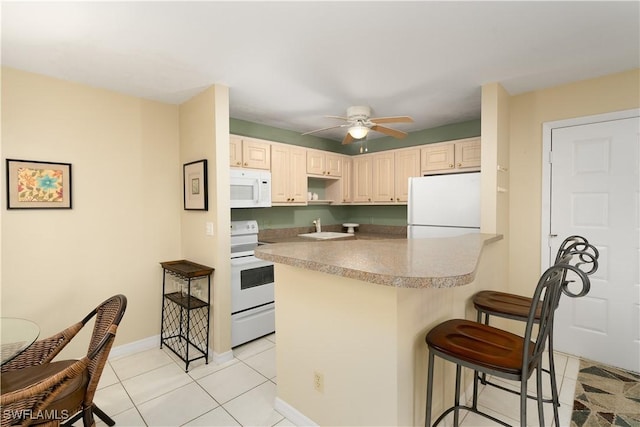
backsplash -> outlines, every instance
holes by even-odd
[[[294,207],[284,206],[250,209],[231,209],[231,220],[257,220],[260,230],[302,227],[311,227],[314,219],[320,218],[324,228],[335,224],[340,227],[344,223],[357,223],[363,225],[372,224],[380,226],[392,226],[407,227],[407,205],[391,206],[351,205],[323,205],[321,206],[298,206]],[[334,231],[328,228],[327,231]]]
[[[260,229],[258,240],[267,242],[271,239],[279,239],[299,236],[299,234],[315,232],[315,226],[305,226],[301,227],[295,227],[275,229]],[[359,234],[367,234],[390,235],[400,236],[406,239],[407,230],[406,226],[397,226],[366,224],[361,224],[356,230],[356,237]],[[347,231],[341,224],[322,226],[322,231],[343,232]]]

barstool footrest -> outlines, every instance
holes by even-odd
[[[501,425],[508,427],[513,427],[507,423],[488,414],[481,411],[476,408],[465,405],[456,405],[458,406],[453,406],[448,409],[441,414],[431,426],[434,427],[438,425],[448,414],[456,410],[460,410],[460,409],[475,413]]]
[[[492,386],[511,393],[516,395],[520,395],[520,392],[503,386],[482,378],[482,374],[478,374],[477,377],[479,381],[483,384]],[[547,403],[555,403],[552,398],[546,399],[542,397],[542,402]],[[527,398],[537,400],[537,397],[529,394],[527,394]],[[558,401],[557,405],[559,408],[560,404]],[[549,372],[544,370],[542,371]]]

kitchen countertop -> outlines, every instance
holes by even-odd
[[[320,241],[298,240],[260,246],[255,251],[256,257],[273,262],[350,278],[381,285],[410,288],[447,288],[466,285],[473,281],[478,260],[484,246],[502,239],[502,235],[490,234],[470,234],[447,238],[413,239],[394,238],[381,240],[360,238],[356,232],[356,239]]]
[[[323,242],[353,240],[372,240],[395,239],[406,239],[407,236],[395,234],[372,233],[364,232],[358,232],[354,234],[336,239],[317,240],[310,238],[296,236],[269,237],[261,239],[261,242],[269,244],[274,243],[284,243],[307,242]]]

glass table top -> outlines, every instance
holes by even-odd
[[[31,345],[39,336],[40,330],[37,324],[27,319],[2,317],[0,320],[0,349],[1,357],[0,364],[3,364],[11,360]]]

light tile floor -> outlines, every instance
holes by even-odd
[[[272,334],[234,349],[234,359],[222,365],[200,361],[192,362],[188,373],[184,373],[184,363],[166,348],[149,350],[110,360],[105,367],[95,399],[96,404],[116,421],[116,427],[145,426],[293,426],[294,424],[274,409],[277,382],[275,356],[276,336]],[[562,426],[569,426],[574,393],[580,359],[558,353],[556,357],[558,383],[560,387],[560,417]],[[518,424],[518,396],[488,386],[481,388],[478,405],[498,418],[514,425]],[[461,412],[461,426],[466,427],[495,425],[484,418]],[[535,402],[531,401],[528,411],[531,426],[538,425]],[[545,410],[546,425],[552,425],[552,412],[546,403]],[[535,391],[535,381],[530,381],[530,388]],[[97,424],[104,426],[101,420],[96,418]],[[449,419],[441,425],[450,425]],[[510,388],[517,385],[504,383]]]

